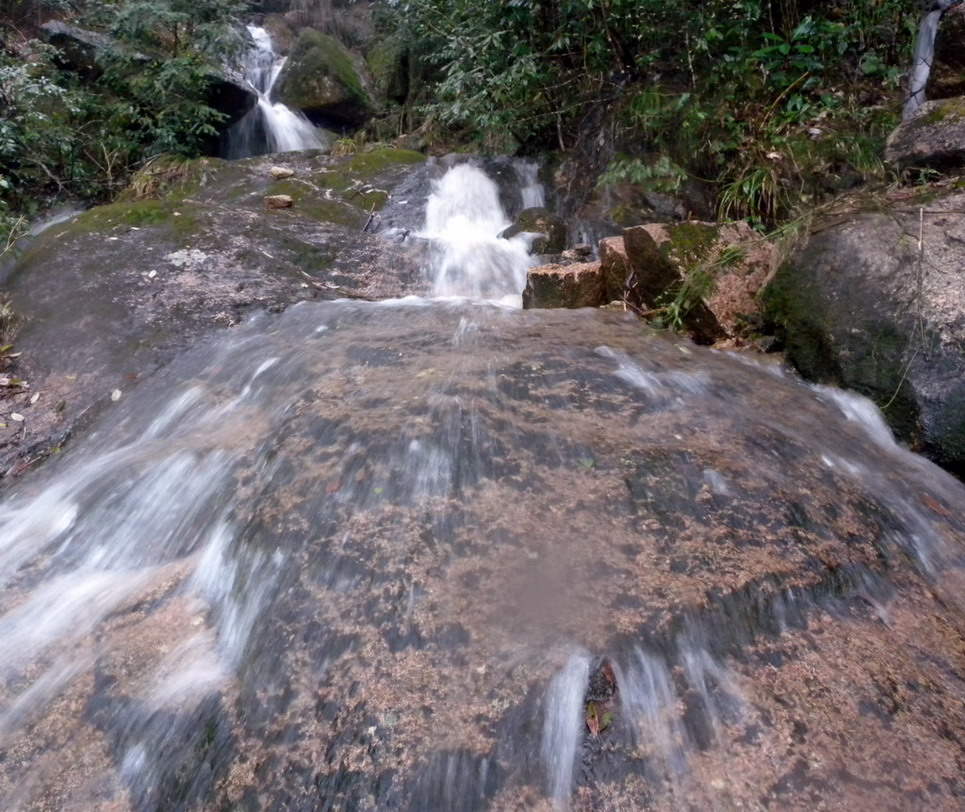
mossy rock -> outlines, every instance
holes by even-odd
[[[522,233],[532,233],[538,235],[531,244],[531,252],[535,254],[559,254],[566,248],[567,232],[565,223],[546,209],[541,207],[533,207],[522,211],[513,224],[503,232],[502,237],[509,238]]]
[[[359,126],[367,119],[372,108],[372,102],[351,55],[338,41],[316,30],[306,29],[299,35],[277,84],[276,98],[291,108],[302,110],[312,118],[347,126]]]
[[[386,187],[394,185],[408,172],[411,166],[426,160],[425,156],[417,152],[393,148],[384,148],[366,152],[362,152],[347,156],[340,162],[312,176],[312,183],[336,193],[345,204],[361,208],[368,212],[381,210],[390,197]]]
[[[886,160],[901,167],[927,167],[940,170],[959,169],[965,165],[965,96],[926,102],[907,120],[903,122],[889,137],[885,152]]]
[[[169,202],[195,194],[216,170],[223,170],[227,162],[217,158],[207,157],[188,159],[173,155],[160,155],[149,162],[135,174],[118,199],[122,201],[133,201],[163,198]]]

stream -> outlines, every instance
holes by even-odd
[[[496,185],[472,162],[454,165],[434,186],[417,239],[428,244],[434,295],[376,302],[301,302],[279,315],[259,315],[192,350],[135,388],[65,453],[19,481],[0,505],[0,790],[4,809],[426,809],[956,809],[962,800],[963,578],[965,486],[929,462],[898,446],[870,401],[838,390],[803,385],[767,359],[700,348],[616,311],[522,311],[517,306],[530,259],[527,236],[499,239],[508,222]],[[534,173],[520,170],[522,199],[541,201]]]

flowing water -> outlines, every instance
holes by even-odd
[[[962,0],[935,0],[922,19],[915,43],[912,67],[910,72],[908,97],[903,110],[903,119],[908,119],[926,101],[926,90],[934,57],[936,37],[942,18],[949,8],[958,4]]]
[[[271,99],[272,91],[286,60],[275,52],[270,36],[264,28],[247,26],[254,43],[242,66],[244,77],[257,93],[257,104],[226,133],[223,153],[226,158],[237,159],[271,153],[324,148],[330,145],[324,132],[315,126],[301,113]]]
[[[835,390],[804,387],[765,363],[699,348],[650,330],[628,314],[596,311],[522,311],[505,305],[519,296],[526,265],[525,241],[497,240],[507,221],[497,189],[478,167],[461,163],[440,178],[424,208],[440,299],[297,304],[278,317],[261,316],[188,353],[119,402],[94,431],[0,504],[0,795],[9,809],[671,809],[956,808],[964,789],[960,770],[963,690],[961,579],[965,487],[929,463],[897,446],[869,402]]]

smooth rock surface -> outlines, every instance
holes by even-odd
[[[942,197],[927,196],[891,204],[886,211],[859,213],[825,224],[792,253],[764,294],[769,312],[785,328],[788,357],[808,379],[835,383],[869,396],[883,409],[886,419],[901,438],[945,466],[960,473],[965,471],[965,298],[961,295],[965,288],[965,193],[946,194]]]
[[[595,311],[532,311],[418,301],[383,303],[304,303],[225,333],[183,357],[118,402],[93,433],[0,506],[0,628],[5,678],[0,685],[0,796],[11,809],[157,809],[560,810],[895,809],[957,810],[965,790],[961,741],[965,737],[962,484],[893,444],[859,399],[806,387],[747,361],[651,331],[630,315]],[[590,726],[592,703],[609,704],[609,724]]]
[[[387,201],[389,193],[424,157],[392,149],[335,159],[314,153],[290,154],[285,161],[299,176],[277,181],[270,173],[273,156],[232,162],[204,158],[176,171],[171,186],[148,166],[142,185],[162,193],[160,199],[129,199],[90,210],[41,234],[4,272],[2,281],[26,323],[15,340],[22,353],[16,373],[33,387],[3,404],[25,414],[24,431],[0,444],[0,476],[62,448],[76,428],[101,410],[115,388],[125,392],[204,336],[237,323],[254,310],[277,310],[304,299],[351,297],[375,299],[426,291],[420,264],[380,238],[362,232],[370,217]],[[277,215],[264,209],[268,194],[292,198],[295,207]],[[44,393],[36,405],[26,403],[34,390]]]

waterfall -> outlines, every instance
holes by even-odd
[[[481,168],[464,162],[449,169],[436,184],[427,204],[425,224],[420,236],[432,241],[431,275],[435,295],[443,297],[457,296],[497,301],[520,308],[527,270],[534,264],[529,252],[530,237],[522,234],[507,240],[499,236],[511,224],[502,206],[497,185]],[[535,204],[542,201],[542,192],[533,172],[522,187],[524,200]]]
[[[285,59],[275,52],[269,33],[263,28],[249,25],[248,29],[253,41],[253,46],[246,56],[242,66],[244,76],[258,96],[257,104],[229,130],[225,137],[224,155],[231,160],[263,154],[322,148],[329,146],[323,132],[317,128],[301,113],[271,99],[272,90],[285,64]]]
[[[912,66],[909,78],[909,88],[908,97],[903,110],[903,119],[907,120],[926,101],[926,88],[932,65],[938,28],[942,18],[948,9],[959,4],[962,0],[935,0],[921,21],[915,44]]]

